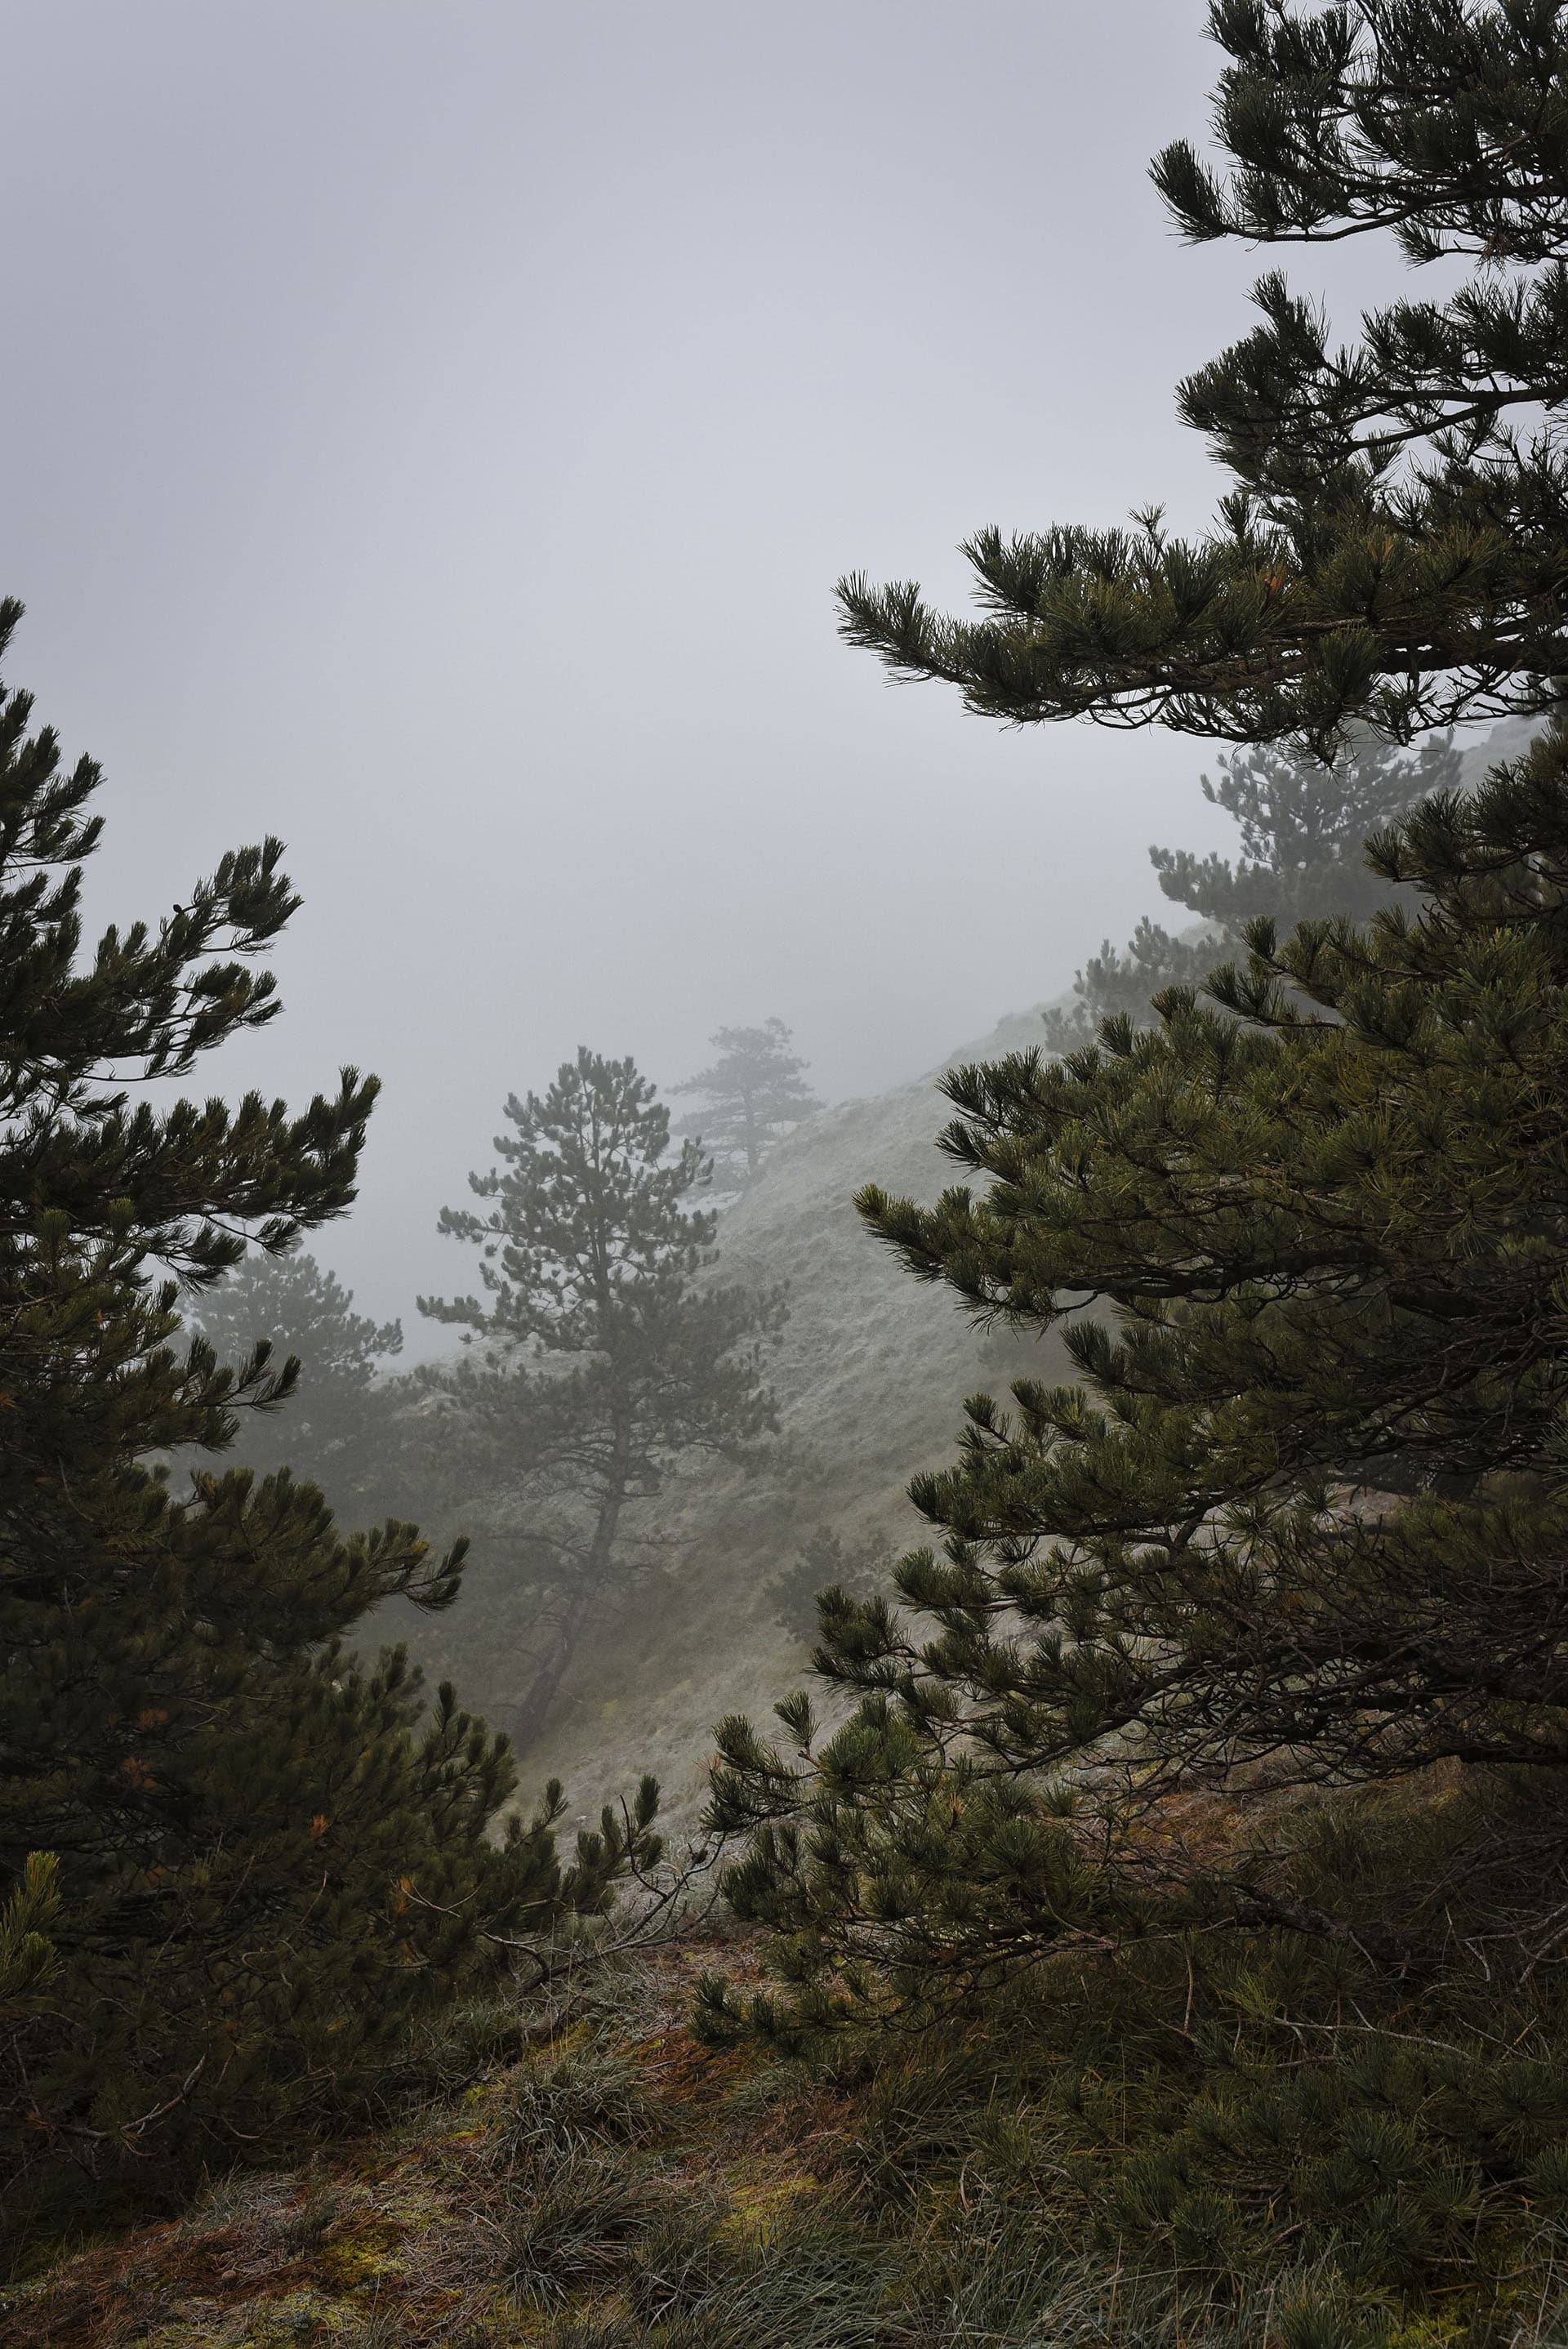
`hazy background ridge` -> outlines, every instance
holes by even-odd
[[[94,911],[153,914],[233,841],[280,831],[306,903],[281,957],[289,1016],[213,1077],[300,1095],[350,1059],[386,1077],[356,1216],[322,1245],[369,1311],[412,1317],[412,1295],[469,1278],[434,1220],[488,1149],[506,1091],[542,1085],[579,1041],[636,1058],[665,1084],[702,1065],[711,1028],[779,1014],[829,1098],[871,1094],[929,1064],[934,1038],[984,1030],[997,1008],[1056,994],[1088,951],[1160,905],[1145,843],[1218,844],[1224,829],[1197,793],[1202,745],[1079,729],[1007,735],[935,691],[895,691],[833,636],[830,584],[853,564],[965,595],[954,542],[978,524],[1114,520],[1156,495],[1195,528],[1214,493],[1201,443],[1175,424],[1171,384],[1243,327],[1253,255],[1178,248],[1143,171],[1160,141],[1202,129],[1215,59],[1199,1],[863,1],[762,11],[706,0],[555,8],[525,1],[22,0],[8,10],[1,183],[18,235],[6,242],[5,584],[31,607],[12,664],[66,740],[106,761],[109,827]],[[1292,261],[1345,319],[1372,260],[1353,251]]]

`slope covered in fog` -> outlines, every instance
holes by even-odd
[[[934,1141],[951,1112],[930,1076],[821,1112],[777,1145],[754,1185],[721,1209],[718,1245],[724,1278],[789,1286],[790,1316],[771,1371],[781,1432],[750,1475],[725,1464],[696,1468],[643,1507],[638,1532],[657,1534],[656,1560],[618,1612],[607,1617],[577,1656],[548,1732],[524,1760],[525,1786],[558,1773],[584,1811],[630,1770],[653,1768],[676,1806],[699,1789],[713,1722],[729,1710],[767,1708],[793,1683],[806,1651],[775,1619],[768,1585],[814,1532],[830,1526],[851,1541],[876,1534],[904,1547],[922,1538],[922,1523],[903,1495],[912,1474],[946,1460],[967,1393],[982,1383],[1003,1385],[1022,1368],[1061,1369],[1055,1345],[1005,1349],[975,1329],[947,1291],[917,1283],[864,1233],[851,1202],[864,1182],[929,1199],[953,1176]],[[501,1727],[521,1727],[512,1708],[524,1673],[517,1658],[527,1627],[479,1527],[465,1595],[453,1613],[416,1628],[413,1641],[433,1674],[450,1671],[463,1695]],[[949,1061],[993,1055],[1036,1040],[1037,1014],[1013,1017]]]
[[[1022,1048],[1042,1035],[1038,1010],[1010,1016],[920,1080],[821,1112],[773,1150],[755,1184],[721,1209],[718,1243],[724,1278],[789,1285],[791,1314],[772,1372],[781,1431],[763,1466],[748,1475],[720,1464],[676,1479],[643,1511],[638,1530],[656,1536],[656,1561],[618,1610],[607,1614],[579,1652],[544,1737],[525,1756],[526,1786],[557,1772],[586,1814],[603,1787],[642,1767],[659,1774],[674,1807],[685,1807],[701,1786],[711,1724],[731,1710],[766,1713],[804,1666],[807,1649],[777,1621],[769,1585],[820,1528],[912,1547],[926,1531],[904,1494],[911,1475],[950,1458],[965,1396],[980,1385],[1000,1392],[1021,1371],[1057,1378],[1068,1367],[1057,1340],[1015,1341],[977,1331],[947,1289],[918,1283],[864,1232],[851,1202],[864,1182],[929,1200],[954,1175],[935,1142],[951,1112],[936,1087],[941,1068]],[[485,1528],[475,1526],[475,1563],[459,1609],[415,1633],[418,1651],[500,1727],[524,1727],[516,1709],[528,1627],[501,1562],[487,1563]],[[1489,761],[1522,750],[1531,729],[1511,721],[1465,753],[1464,783],[1473,788]]]

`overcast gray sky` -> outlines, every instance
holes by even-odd
[[[1111,520],[1161,497],[1179,525],[1201,526],[1215,492],[1202,445],[1174,422],[1173,382],[1243,329],[1254,255],[1179,246],[1144,174],[1160,142],[1202,129],[1214,67],[1199,0],[11,0],[5,13],[5,576],[30,609],[9,666],[67,740],[104,761],[108,834],[94,907],[152,915],[230,843],[279,831],[306,904],[279,959],[289,1011],[273,1030],[210,1066],[202,1089],[307,1091],[351,1059],[386,1080],[356,1215],[318,1246],[376,1311],[411,1314],[414,1288],[467,1286],[472,1267],[433,1226],[488,1149],[506,1091],[541,1086],[580,1041],[637,1060],[666,1083],[700,1064],[713,1027],[782,1016],[830,1098],[912,1076],[1004,1013],[1059,992],[1087,952],[1161,903],[1143,854],[1151,838],[1204,846],[1226,836],[1197,792],[1203,745],[1078,728],[1006,734],[934,688],[896,688],[833,635],[831,582],[850,566],[965,594],[955,542],[978,524]],[[1360,259],[1308,254],[1292,263],[1303,285],[1354,284]]]

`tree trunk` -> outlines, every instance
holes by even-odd
[[[536,1742],[608,1575],[613,1561],[614,1543],[630,1479],[631,1423],[629,1409],[621,1414],[615,1426],[611,1461],[598,1505],[593,1532],[579,1578],[549,1656],[535,1674],[523,1702],[525,1750]]]

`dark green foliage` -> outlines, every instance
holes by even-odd
[[[1407,1776],[1441,1760],[1560,1772],[1568,1761],[1568,1621],[1560,1426],[1568,1388],[1559,1300],[1568,1258],[1568,734],[1554,729],[1470,799],[1429,802],[1377,843],[1381,872],[1424,892],[1420,917],[1304,926],[1284,947],[1259,924],[1249,966],[1215,974],[1211,1005],[1167,995],[1154,1034],[1109,1027],[1103,1045],[1052,1066],[1033,1051],[944,1081],[960,1112],[943,1146],[986,1187],[950,1191],[930,1210],[866,1191],[861,1212],[920,1278],[948,1283],[979,1313],[1040,1327],[1087,1303],[1115,1309],[1065,1330],[1083,1385],[1015,1384],[1011,1411],[976,1395],[960,1461],[911,1490],[944,1540],[900,1562],[894,1603],[824,1601],[817,1671],[859,1701],[846,1723],[819,1746],[804,1698],[782,1709],[798,1757],[770,1752],[743,1722],[721,1727],[715,1823],[754,1835],[728,1885],[738,1909],[774,1927],[802,2017],[943,2004],[1074,1937],[1132,1932],[1150,1804],[1253,1767],[1276,1785]],[[1229,1863],[1243,1909],[1266,1899],[1239,1847]]]
[[[476,1195],[496,1202],[488,1214],[443,1209],[441,1229],[479,1248],[486,1299],[420,1299],[420,1310],[483,1340],[480,1362],[430,1384],[446,1414],[437,1423],[451,1472],[492,1493],[492,1509],[514,1525],[515,1570],[526,1584],[536,1650],[521,1705],[526,1733],[536,1733],[587,1627],[650,1552],[634,1518],[635,1504],[655,1497],[680,1462],[698,1454],[740,1455],[777,1424],[762,1364],[784,1320],[781,1294],[754,1295],[712,1279],[714,1216],[693,1205],[706,1165],[694,1142],[670,1155],[668,1112],[630,1060],[613,1062],[584,1050],[562,1068],[547,1094],[505,1104],[511,1133],[495,1140],[506,1171],[469,1176]]]
[[[1480,6],[1471,0],[1369,0],[1369,5],[1310,8],[1224,0],[1210,10],[1210,31],[1232,57],[1216,91],[1214,130],[1237,167],[1227,181],[1208,171],[1185,141],[1173,142],[1154,165],[1154,178],[1191,240],[1237,235],[1250,242],[1318,241],[1326,233],[1388,229],[1416,264],[1449,254],[1543,263],[1558,252],[1568,225],[1568,130],[1553,85],[1564,62],[1562,0],[1511,0]]]
[[[976,2212],[988,2292],[949,2271],[995,2338],[1277,2341],[1284,2348],[1558,2338],[1568,2081],[1561,1965],[1568,1855],[1568,1488],[1563,1485],[1568,1236],[1568,732],[1561,715],[1568,518],[1559,422],[1568,291],[1568,33],[1563,6],[1216,0],[1211,26],[1232,57],[1216,121],[1238,173],[1223,185],[1177,148],[1156,174],[1190,234],[1294,238],[1394,225],[1411,260],[1467,251],[1479,272],[1449,302],[1374,312],[1347,352],[1276,277],[1256,289],[1264,323],[1181,393],[1234,481],[1209,541],[1178,545],[1150,512],[1130,532],[974,541],[986,616],[973,627],[936,617],[912,587],[842,589],[844,630],[905,674],[944,677],[993,716],[1152,723],[1341,759],[1366,725],[1398,741],[1462,714],[1553,713],[1549,730],[1468,800],[1440,789],[1374,838],[1362,884],[1352,846],[1374,809],[1326,777],[1257,759],[1234,771],[1243,868],[1157,857],[1169,894],[1245,941],[1246,958],[1160,993],[1145,1034],[1129,1005],[1061,1063],[1033,1051],[951,1075],[947,1150],[969,1179],[928,1210],[868,1188],[861,1210],[918,1278],[946,1284],[985,1322],[1062,1331],[1081,1383],[972,1397],[959,1460],[911,1487],[941,1541],[900,1561],[892,1594],[824,1600],[815,1671],[832,1689],[834,1725],[820,1733],[804,1694],[779,1704],[777,1745],[739,1718],[721,1724],[709,1825],[748,1839],[726,1889],[765,1934],[766,1990],[705,1982],[697,2027],[793,2052],[869,2044],[878,2085],[861,2153],[869,2192],[917,2216],[945,2191]],[[1130,2288],[1135,2314],[1087,2290],[1071,2315],[1050,2280],[1068,2256]],[[1144,979],[1168,950],[1150,927],[1132,957]],[[1095,981],[1108,994],[1132,976],[1109,957]]]
[[[58,1864],[55,1854],[29,1853],[23,1873],[0,1912],[0,2018],[7,2027],[36,2009],[36,2003],[57,1971],[57,1957],[50,1931],[59,1914]]]
[[[278,1009],[271,975],[250,965],[294,910],[277,842],[232,854],[155,928],[110,929],[84,959],[78,909],[82,861],[98,842],[92,761],[64,771],[49,730],[28,736],[28,697],[0,700],[0,1883],[18,1881],[0,2085],[0,2178],[14,2224],[75,2195],[101,2209],[122,2189],[156,2193],[205,2161],[222,2164],[358,2107],[401,2054],[409,2019],[514,1935],[600,1903],[624,1855],[595,1841],[569,1870],[555,1857],[556,1793],[532,1824],[490,1832],[515,1777],[508,1753],[444,1691],[430,1714],[400,1651],[363,1667],[340,1644],[372,1607],[393,1595],[437,1610],[457,1597],[461,1553],[437,1558],[405,1523],[346,1537],[314,1486],[199,1471],[179,1496],[147,1458],[227,1445],[241,1405],[282,1402],[294,1381],[257,1355],[224,1368],[203,1339],[181,1348],[176,1280],[199,1295],[253,1244],[275,1253],[347,1206],[376,1083],[346,1071],[339,1090],[292,1117],[283,1103],[129,1100],[133,1081],[185,1076],[201,1055]]]
[[[1365,857],[1366,840],[1422,796],[1458,786],[1460,761],[1446,736],[1403,755],[1374,739],[1360,739],[1331,767],[1274,745],[1220,755],[1218,781],[1201,778],[1204,797],[1232,816],[1240,833],[1238,862],[1155,847],[1150,853],[1165,895],[1210,926],[1200,936],[1179,938],[1145,918],[1120,956],[1109,939],[1075,978],[1073,1007],[1046,1015],[1045,1041],[1051,1051],[1068,1051],[1094,1040],[1104,1019],[1124,1015],[1140,1028],[1150,1024],[1153,999],[1170,986],[1195,987],[1243,944],[1246,923],[1266,916],[1282,927],[1337,914],[1363,920],[1398,894]]]
[[[287,1410],[279,1415],[246,1414],[234,1444],[244,1463],[262,1471],[287,1464],[296,1477],[308,1477],[330,1489],[338,1506],[372,1505],[393,1444],[380,1365],[402,1350],[401,1324],[378,1325],[352,1310],[354,1298],[311,1255],[295,1252],[284,1256],[252,1255],[193,1303],[189,1315],[221,1361],[244,1361],[257,1348],[265,1349],[263,1364],[296,1362],[298,1384]]]
[[[1224,1921],[1221,1909],[1163,1888],[1155,1864],[1114,1935],[1067,1925],[1055,1952],[937,2033],[883,2036],[868,2049],[872,2082],[846,2149],[867,2206],[934,2246],[923,2290],[965,2315],[974,2339],[996,2328],[1080,2321],[1086,2339],[1290,2340],[1264,2302],[1356,2313],[1372,2341],[1448,2310],[1479,2328],[1456,2337],[1508,2341],[1514,2319],[1537,2314],[1560,2244],[1568,2165],[1568,2033],[1560,1978],[1531,1962],[1552,1946],[1553,1926],[1513,1938],[1524,1914],[1542,1907],[1521,1836],[1550,1829],[1549,1814],[1524,1794],[1489,1802],[1449,1786],[1447,1806],[1365,1800],[1276,1818],[1275,1887],[1326,1922],[1318,1932]],[[775,2002],[746,2002],[717,1977],[707,1984],[701,2019],[718,2040],[747,2023],[794,2037],[802,2023]],[[1106,2302],[1113,2275],[1132,2294],[1117,2327]],[[1544,1890],[1554,1903],[1565,1886],[1560,1848]],[[1396,1922],[1404,1963],[1390,1967],[1385,1951]]]
[[[1214,0],[1210,26],[1232,61],[1222,82],[1214,131],[1233,169],[1218,178],[1181,141],[1156,163],[1155,180],[1186,235],[1281,242],[1392,227],[1411,262],[1458,253],[1476,260],[1475,274],[1447,301],[1398,301],[1365,316],[1359,343],[1336,347],[1323,316],[1274,273],[1257,284],[1255,330],[1181,386],[1181,415],[1204,436],[1233,482],[1208,537],[1174,541],[1152,511],[1126,529],[977,533],[966,545],[985,616],[970,623],[935,615],[912,582],[877,590],[858,575],[841,585],[843,630],[904,675],[949,680],[974,709],[1011,721],[1078,716],[1130,727],[1157,722],[1245,743],[1293,739],[1327,757],[1358,717],[1399,739],[1459,719],[1549,709],[1567,664],[1561,612],[1568,569],[1568,495],[1559,429],[1568,301],[1568,222],[1562,98],[1568,45],[1561,0],[1506,0],[1506,5],[1372,0],[1355,7]]]
[[[1439,792],[1371,844],[1376,880],[1427,900],[1418,918],[1395,904],[1360,930],[1345,918],[1247,923],[1248,963],[1160,996],[1154,1033],[1113,1018],[1098,1046],[1049,1067],[1033,1051],[946,1080],[960,1116],[943,1145],[978,1183],[923,1210],[869,1188],[861,1212],[920,1278],[949,1284],[982,1319],[1062,1330],[1083,1384],[1015,1383],[1011,1410],[976,1395],[960,1461],[911,1487],[943,1543],[901,1562],[897,1599],[825,1607],[818,1671],[857,1701],[847,1723],[819,1742],[804,1697],[781,1709],[794,1753],[775,1753],[742,1721],[723,1725],[714,1819],[752,1837],[729,1886],[741,1910],[775,1928],[788,2013],[814,2026],[859,2011],[928,2014],[1079,1935],[1118,1940],[1135,1930],[1151,1812],[1197,1786],[1399,1779],[1445,1761],[1555,1773],[1568,1758],[1568,1609],[1563,1568],[1561,1288],[1568,1235],[1564,1112],[1568,736],[1556,725],[1468,802]],[[1133,610],[1107,573],[1089,596],[1038,549],[1029,618],[991,630],[970,697],[1021,718],[1087,710],[1334,746],[1358,711],[1398,733],[1457,691],[1541,709],[1553,696],[1539,629],[1556,610],[1526,596],[1491,652],[1496,568],[1543,548],[1556,523],[1473,557],[1439,585],[1433,517],[1484,492],[1501,519],[1535,458],[1509,440],[1501,394],[1388,520],[1387,576],[1418,605],[1421,647],[1398,659],[1375,646],[1357,689],[1325,652],[1323,595],[1357,570],[1344,535],[1395,492],[1398,450],[1335,452],[1313,436],[1327,390],[1299,338],[1259,418],[1252,486],[1295,538],[1294,569],[1256,603],[1251,636],[1212,586],[1188,585],[1224,640],[1171,683],[1182,563],[1148,529]],[[1438,34],[1406,6],[1319,11],[1218,7],[1215,31],[1276,96],[1274,144],[1284,185],[1299,163],[1289,140],[1320,102],[1345,123],[1344,75],[1377,72],[1377,104],[1354,131],[1377,144],[1397,112],[1431,169],[1421,215],[1452,239],[1449,130],[1469,108],[1474,38],[1501,40],[1551,119],[1558,9],[1437,11]],[[1311,818],[1265,763],[1234,774],[1244,849],[1273,839],[1292,890],[1320,879],[1296,850],[1352,817]],[[1258,876],[1169,860],[1170,881],[1228,922]],[[1239,1827],[1235,1850],[1171,1863],[1269,1911]],[[1524,136],[1473,167],[1501,187],[1535,151]],[[1305,78],[1296,38],[1346,43],[1326,80]],[[1068,687],[1069,605],[1088,693]],[[1382,626],[1377,594],[1362,577],[1364,637]],[[1350,206],[1342,185],[1317,225]]]
[[[708,1069],[672,1088],[677,1093],[696,1092],[706,1096],[707,1105],[675,1126],[676,1133],[697,1137],[721,1179],[745,1182],[755,1179],[768,1147],[782,1134],[822,1106],[800,1077],[808,1063],[790,1052],[791,1030],[774,1017],[758,1028],[722,1028],[709,1039],[720,1056]]]

